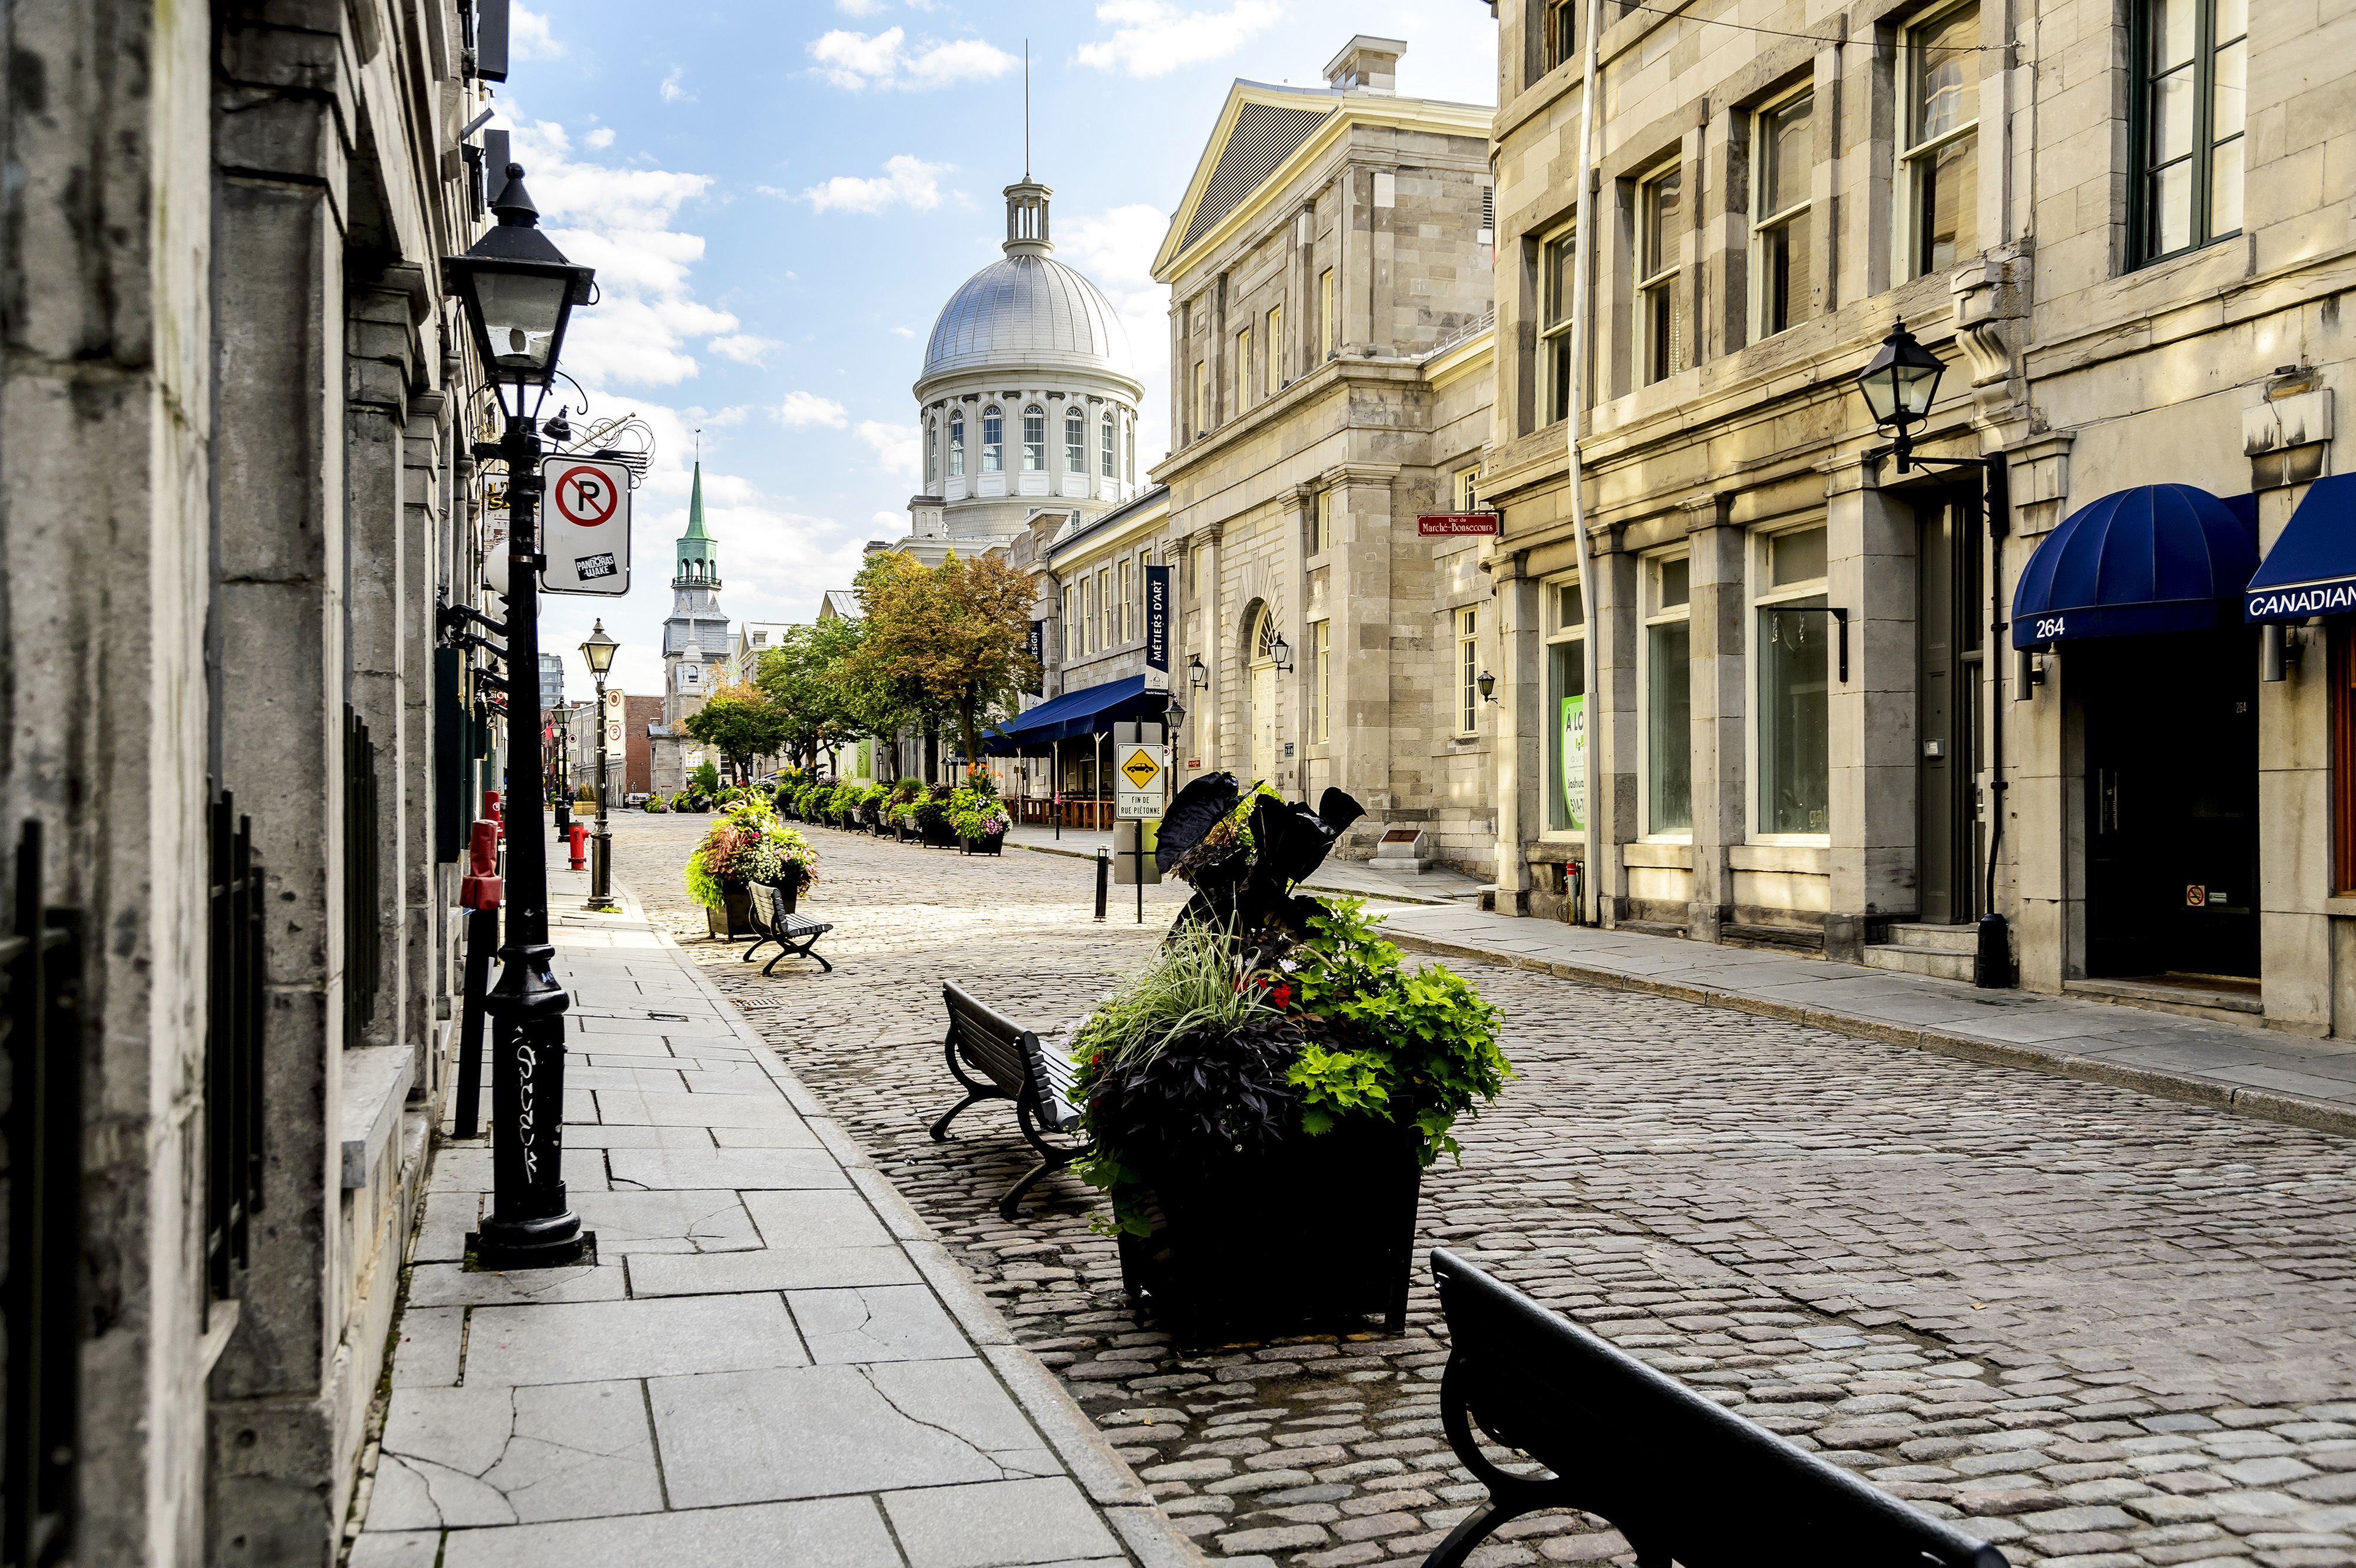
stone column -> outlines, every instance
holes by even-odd
[[[1851,962],[1861,961],[1868,918],[1914,912],[1916,902],[1918,746],[1917,544],[1915,513],[1901,496],[1879,489],[1875,467],[1852,457],[1831,465],[1827,478],[1828,604],[1849,609],[1850,678],[1844,683],[1832,666],[1828,702],[1830,891],[1825,929],[1826,957]],[[1833,658],[1838,630],[1827,624],[1827,657]]]
[[[1528,915],[1531,880],[1526,846],[1537,839],[1544,826],[1544,742],[1547,725],[1544,689],[1542,608],[1538,585],[1529,575],[1527,551],[1500,554],[1487,564],[1493,578],[1500,654],[1494,785],[1496,827],[1494,876],[1497,913]]]
[[[2327,632],[2318,626],[2292,628],[2299,657],[2282,682],[2258,682],[2258,798],[2262,997],[2268,1024],[2307,1034],[2328,1035],[2332,1026],[2331,860],[2329,660]],[[2259,491],[2261,545],[2269,551],[2308,487],[2304,484]]]
[[[1733,891],[1728,848],[1746,842],[1747,588],[1744,567],[1746,533],[1730,522],[1730,495],[1717,494],[1692,504],[1690,588],[1692,774],[1692,894],[1687,914],[1689,935],[1697,940],[1719,941],[1724,925],[1733,918]]]
[[[1380,816],[1398,803],[1392,799],[1394,621],[1398,614],[1393,590],[1394,514],[1393,486],[1400,471],[1398,465],[1349,463],[1333,471],[1329,587],[1336,607],[1333,747],[1339,787],[1357,798],[1370,814]]]
[[[1640,835],[1638,751],[1642,744],[1637,652],[1642,629],[1639,607],[1639,560],[1622,547],[1622,532],[1616,524],[1590,529],[1592,558],[1582,576],[1595,596],[1594,618],[1596,693],[1590,699],[1590,768],[1597,770],[1596,820],[1589,825],[1585,857],[1590,886],[1598,890],[1601,923],[1615,924],[1626,917],[1627,874],[1619,847]]]
[[[1215,523],[1190,535],[1185,542],[1199,552],[1194,568],[1200,604],[1200,633],[1210,682],[1200,695],[1196,754],[1209,771],[1229,766],[1223,750],[1226,733],[1225,704],[1230,693],[1226,677],[1227,648],[1236,635],[1225,624],[1224,595],[1220,591],[1222,525]]]

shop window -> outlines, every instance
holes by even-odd
[[[1642,670],[1644,736],[1642,832],[1649,836],[1689,834],[1691,828],[1691,778],[1689,557],[1650,558],[1643,564],[1644,619]]]
[[[1753,333],[1760,338],[1780,332],[1812,315],[1809,214],[1813,168],[1812,92],[1804,91],[1760,112],[1754,116],[1752,156],[1753,179],[1751,270],[1754,295]]]
[[[1901,61],[1906,85],[1904,146],[1900,159],[1906,221],[1903,274],[1910,277],[1949,270],[1977,251],[1976,130],[1980,28],[1977,3],[1947,12],[1905,32]]]
[[[1682,223],[1682,168],[1673,164],[1639,185],[1636,253],[1639,382],[1654,384],[1683,371],[1687,363],[1687,320],[1677,262]]]
[[[1467,607],[1454,611],[1455,665],[1457,676],[1457,733],[1469,736],[1476,730],[1480,703],[1477,682],[1480,668],[1478,650],[1478,607]]]
[[[1284,356],[1282,347],[1283,308],[1280,303],[1268,309],[1265,317],[1264,348],[1265,362],[1264,396],[1273,397],[1282,387],[1281,371]]]
[[[1822,525],[1760,537],[1754,580],[1755,657],[1758,688],[1756,719],[1756,821],[1760,833],[1772,835],[1823,835],[1828,833],[1828,696],[1832,632],[1826,607],[1826,530]]]
[[[1543,725],[1547,760],[1546,827],[1555,832],[1584,832],[1587,752],[1585,701],[1585,620],[1580,584],[1574,582],[1547,584],[1541,588],[1545,611],[1546,703]]]
[[[998,405],[985,407],[981,417],[982,472],[986,474],[1003,472],[1003,416]]]
[[[1571,412],[1572,359],[1576,339],[1573,330],[1573,295],[1576,235],[1568,228],[1544,241],[1541,252],[1540,349],[1544,390],[1543,421],[1549,424],[1569,417]]]
[[[1066,451],[1066,473],[1084,476],[1087,470],[1086,435],[1085,415],[1078,407],[1067,408],[1065,422],[1065,441]]]
[[[2158,260],[2236,233],[2242,228],[2248,0],[2137,0],[2132,45],[2136,69],[2133,128],[2136,176],[2133,192],[2136,262]]]

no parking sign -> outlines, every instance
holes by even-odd
[[[542,591],[554,594],[618,596],[629,591],[630,513],[629,470],[619,461],[561,456],[545,459],[541,469],[544,499],[541,533],[546,562],[540,575]]]

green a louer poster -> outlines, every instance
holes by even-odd
[[[1584,804],[1588,762],[1583,694],[1560,698],[1560,771],[1568,827],[1572,831],[1584,832]]]

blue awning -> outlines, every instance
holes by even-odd
[[[2252,622],[2295,622],[2316,616],[2356,612],[2356,475],[2340,475],[2315,479],[2243,595],[2245,618]]]
[[[2041,540],[2021,573],[2012,606],[2012,641],[2016,648],[2083,639],[2201,630],[2230,623],[2233,607],[2256,566],[2254,496],[2221,499],[2194,486],[2161,483],[2114,492],[2073,512]]]
[[[1159,717],[1168,705],[1169,693],[1146,690],[1145,677],[1141,675],[1065,693],[1023,713],[1003,725],[996,727],[983,741],[982,751],[990,756],[1046,756],[1058,742],[1085,738],[1108,731],[1116,723]]]

